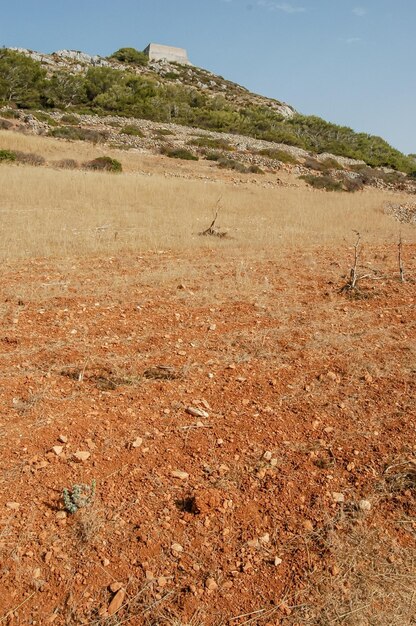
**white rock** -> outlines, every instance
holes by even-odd
[[[7,508],[13,510],[18,510],[20,507],[20,503],[16,502],[7,502],[6,505]]]
[[[63,446],[54,446],[53,445],[52,450],[58,457],[62,452],[63,450]]]
[[[274,565],[277,567],[278,566],[282,563],[282,559],[276,556],[274,559]]]
[[[78,460],[83,462],[87,460],[91,455],[92,454],[88,451],[78,451],[74,453],[74,457]]]
[[[365,499],[361,499],[358,504],[360,510],[363,511],[367,511],[371,510],[372,507],[371,502]]]
[[[132,448],[138,448],[142,445],[143,441],[144,440],[140,437],[138,437],[133,441],[132,446]]]
[[[270,461],[272,458],[272,453],[270,451],[266,451],[265,453],[264,451],[263,457],[265,460]]]
[[[195,417],[206,418],[210,417],[209,416],[209,415],[206,411],[202,409],[189,406],[185,409],[186,413],[187,413]]]
[[[182,553],[183,551],[184,550],[182,545],[178,543],[174,543],[171,545],[171,549],[173,552]]]
[[[333,500],[337,503],[343,503],[345,500],[344,494],[339,492],[332,492]]]
[[[177,478],[181,480],[185,480],[189,478],[189,474],[187,472],[180,470],[174,470],[170,473],[172,477]]]

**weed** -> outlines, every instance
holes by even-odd
[[[75,514],[80,508],[84,508],[90,506],[94,498],[96,489],[96,482],[94,479],[90,485],[82,484],[74,484],[71,489],[64,488],[63,491],[62,496],[66,511],[71,514]]]
[[[107,156],[103,156],[92,160],[84,164],[84,168],[87,169],[97,171],[105,171],[114,173],[118,173],[122,172],[122,164],[117,160]]]
[[[182,159],[187,160],[197,161],[198,157],[191,152],[183,148],[172,148],[162,147],[160,153],[170,158]]]
[[[343,189],[342,182],[335,180],[329,176],[325,175],[321,176],[309,175],[303,175],[298,178],[304,180],[308,184],[313,187],[317,189],[323,189],[327,191],[342,191]]]
[[[7,161],[11,162],[16,161],[17,156],[15,152],[14,151],[6,150],[0,150],[0,162],[3,161]]]
[[[125,125],[127,126],[123,126],[120,130],[120,133],[123,134],[130,136],[136,136],[142,138],[144,137],[144,135],[140,128],[135,125]]]

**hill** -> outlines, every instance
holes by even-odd
[[[170,123],[224,133],[233,133],[300,148],[315,154],[327,153],[363,161],[373,167],[386,167],[411,174],[415,169],[414,160],[402,154],[381,138],[363,133],[356,133],[350,128],[329,123],[316,116],[303,116],[288,104],[252,93],[236,84],[201,68],[162,61],[148,62],[144,55],[133,49],[123,48],[107,58],[71,51],[43,54],[23,49],[15,50],[4,49],[0,53],[0,100],[5,104],[12,104],[20,109],[42,109],[46,111],[63,111],[83,114],[112,115]]]

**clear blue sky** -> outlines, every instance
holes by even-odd
[[[394,146],[407,153],[416,151],[416,0],[22,0],[11,2],[4,0],[0,14],[0,45],[24,47],[46,52],[67,48],[81,50],[93,54],[107,55],[121,47],[131,46],[142,50],[150,41],[187,48],[191,62],[241,84],[258,93],[286,101],[302,113],[318,115],[330,121],[384,137]]]

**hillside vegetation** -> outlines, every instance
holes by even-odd
[[[92,66],[85,63],[83,67],[45,65],[22,52],[6,49],[0,50],[0,104],[11,104],[20,109],[42,108],[46,111],[63,110],[69,112],[124,116],[195,127],[222,132],[234,133],[299,147],[317,153],[327,153],[362,160],[372,167],[388,167],[409,173],[415,171],[415,161],[392,147],[381,138],[363,133],[356,133],[350,128],[329,123],[316,116],[305,116],[292,111],[290,116],[286,116],[277,109],[278,102],[257,96],[230,82],[215,76],[204,70],[176,64],[169,64],[170,71],[158,72],[151,66],[146,67],[142,56],[135,57],[134,50],[124,48],[111,56],[104,66]],[[221,88],[213,89],[218,84]]]

